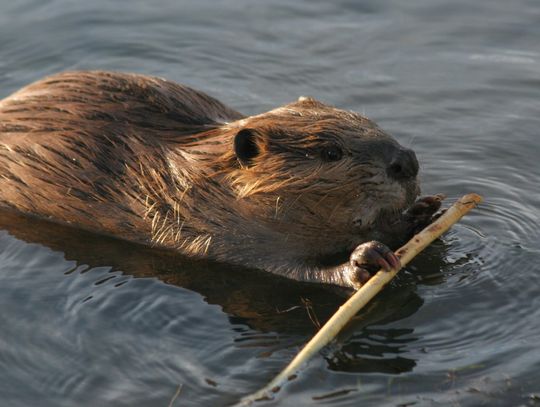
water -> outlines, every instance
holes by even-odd
[[[295,100],[299,95],[312,95],[328,103],[367,114],[406,145],[415,149],[421,163],[424,193],[445,192],[451,199],[473,191],[484,195],[487,202],[419,256],[393,286],[360,315],[335,346],[326,349],[267,405],[398,406],[460,405],[540,406],[540,312],[539,183],[540,17],[540,5],[534,1],[399,1],[267,2],[237,1],[79,2],[64,0],[25,0],[0,4],[0,93],[2,97],[33,80],[62,70],[96,68],[158,75],[201,89],[248,115]],[[344,299],[334,293],[268,276],[175,257],[166,253],[5,214],[0,214],[0,399],[5,406],[169,406],[226,406],[267,383],[315,332],[315,320],[325,321]]]

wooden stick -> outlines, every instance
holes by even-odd
[[[271,399],[273,394],[278,392],[285,383],[293,378],[301,366],[322,348],[330,342],[349,321],[362,308],[395,277],[399,269],[388,272],[380,270],[345,303],[338,310],[296,356],[284,370],[262,389],[242,399],[236,406],[247,406],[258,400]],[[410,241],[395,252],[403,267],[411,261],[421,251],[458,221],[467,213],[482,201],[482,197],[476,194],[469,194],[464,196],[456,202],[434,222],[413,237]]]

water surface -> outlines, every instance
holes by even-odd
[[[204,90],[241,112],[252,115],[309,94],[327,103],[365,113],[419,155],[424,193],[444,192],[452,199],[473,191],[485,196],[486,202],[425,252],[341,335],[339,345],[324,350],[275,399],[260,405],[405,406],[457,405],[464,406],[497,406],[540,405],[540,302],[539,193],[540,5],[534,1],[380,1],[212,2],[188,1],[75,2],[66,0],[27,0],[0,4],[0,97],[45,75],[69,69],[106,69],[158,75]],[[267,275],[184,259],[141,247],[2,213],[0,217],[0,398],[5,406],[167,406],[179,388],[174,406],[225,406],[266,384],[316,331],[316,320],[325,321],[344,299],[325,289],[293,283]]]

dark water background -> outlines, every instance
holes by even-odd
[[[70,69],[98,68],[158,75],[204,90],[246,114],[254,114],[310,94],[328,103],[367,114],[406,145],[415,149],[420,160],[424,193],[445,192],[451,199],[473,191],[483,194],[487,202],[424,252],[340,339],[341,346],[327,349],[311,362],[269,405],[396,406],[540,406],[540,160],[540,3],[534,0],[450,1],[435,0],[353,1],[138,1],[2,0],[0,4],[0,97],[47,74]],[[179,386],[181,390],[173,406],[218,406],[230,404],[269,381],[314,333],[314,314],[321,322],[334,312],[343,299],[325,290],[211,264],[198,263],[112,240],[0,213],[0,406],[168,406]]]

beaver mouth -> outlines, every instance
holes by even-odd
[[[403,216],[403,213],[413,205],[420,194],[420,188],[417,182],[411,182],[404,186],[402,195],[397,198],[395,196],[388,199],[389,204],[378,208],[368,212],[362,211],[356,213],[352,220],[352,225],[355,230],[362,230],[375,228],[379,225],[391,225],[401,220]],[[382,200],[376,200],[379,202]]]
[[[390,226],[399,222],[403,219],[403,214],[415,203],[421,192],[418,183],[412,182],[404,188],[405,192],[403,200],[395,205],[386,208],[382,208],[379,212],[376,223],[381,224],[390,225]]]
[[[397,222],[401,219],[402,215],[411,205],[410,204],[395,206],[385,207],[374,210],[372,214],[361,213],[357,213],[352,222],[353,229],[357,231],[364,231],[374,229],[383,224],[390,225]]]
[[[401,216],[403,212],[410,208],[416,201],[420,195],[421,192],[419,184],[415,181],[411,182],[404,187],[405,193],[403,204],[395,207],[395,211]]]

